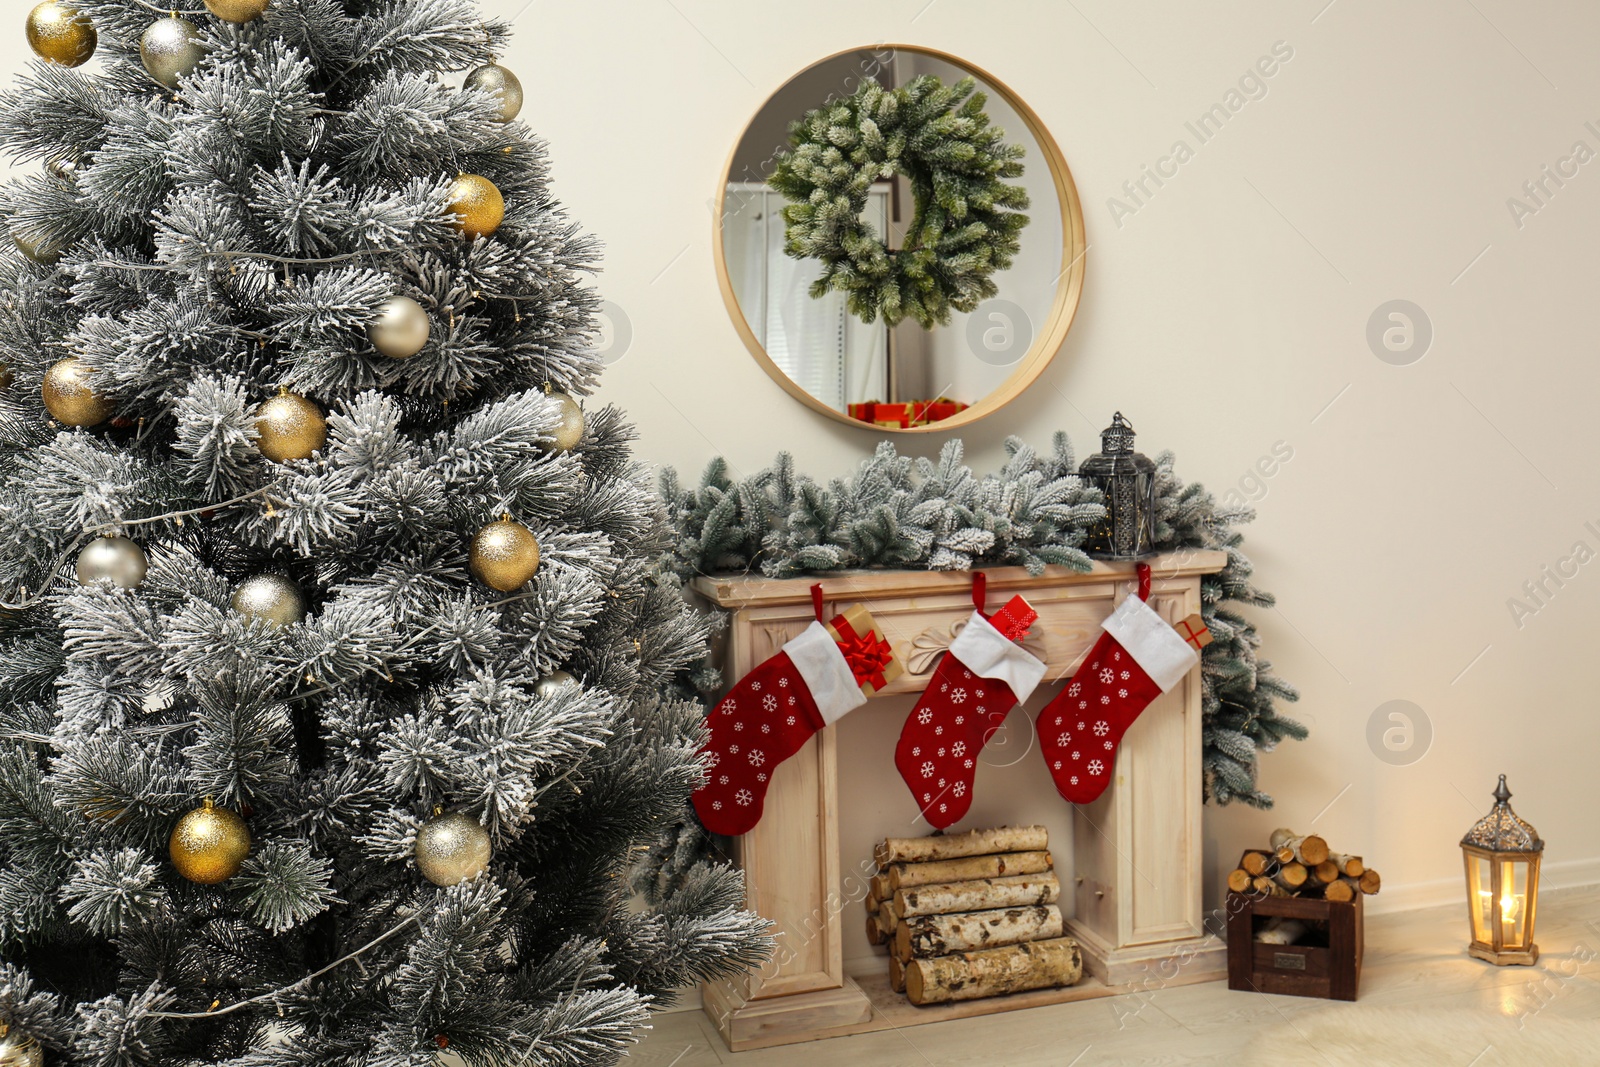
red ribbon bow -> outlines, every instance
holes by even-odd
[[[882,688],[886,683],[884,672],[893,657],[891,645],[872,631],[859,635],[844,616],[835,616],[829,625],[838,634],[837,643],[858,684],[871,684],[874,690]]]

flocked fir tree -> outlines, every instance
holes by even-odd
[[[725,460],[713,460],[697,486],[685,487],[670,468],[661,477],[678,535],[668,564],[681,575],[758,571],[777,578],[869,567],[951,570],[1020,564],[1036,575],[1048,564],[1088,571],[1092,561],[1081,549],[1091,526],[1105,515],[1100,492],[1079,479],[1067,435],[1056,433],[1051,452],[1041,454],[1014,437],[1005,442],[1009,459],[999,471],[979,476],[964,464],[961,441],[947,442],[938,461],[903,457],[886,441],[850,475],[823,485],[796,470],[791,455],[780,453],[773,467],[739,481],[729,476]],[[1252,569],[1236,527],[1255,518],[1251,508],[1222,508],[1199,483],[1186,485],[1174,474],[1174,455],[1164,452],[1156,462],[1156,546],[1164,552],[1188,548],[1225,550],[1228,561],[1221,572],[1201,579],[1202,614],[1215,639],[1201,657],[1205,792],[1221,804],[1236,800],[1269,808],[1273,799],[1257,787],[1258,755],[1286,738],[1305,738],[1305,726],[1277,711],[1277,702],[1298,700],[1298,693],[1259,656],[1260,634],[1238,605],[1270,606],[1274,599],[1251,584]],[[685,850],[681,835],[663,838],[653,858],[666,871]]]
[[[612,1063],[650,1007],[677,986],[751,964],[767,949],[763,923],[742,910],[738,873],[712,864],[681,863],[647,909],[630,905],[629,874],[646,846],[672,827],[696,778],[700,707],[668,686],[704,655],[704,624],[686,613],[676,579],[651,566],[667,546],[665,516],[630,456],[631,432],[616,412],[580,410],[596,379],[592,244],[551,198],[544,147],[514,116],[521,89],[493,60],[508,32],[463,0],[215,0],[175,21],[141,0],[78,0],[77,13],[46,3],[29,20],[39,60],[0,105],[0,144],[36,172],[10,182],[0,205],[16,248],[0,260],[0,1025],[0,1062],[102,1065],[423,1065],[454,1055],[473,1063]]]

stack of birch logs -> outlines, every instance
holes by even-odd
[[[1381,889],[1381,878],[1376,870],[1365,866],[1362,857],[1331,852],[1325,840],[1318,835],[1300,835],[1289,829],[1278,829],[1271,834],[1269,850],[1251,850],[1243,853],[1240,866],[1228,875],[1229,890],[1241,893],[1258,893],[1274,896],[1313,896],[1344,903],[1352,901],[1359,894],[1375,895]]]
[[[917,1005],[960,1001],[1075,984],[1083,976],[1079,945],[1063,934],[1059,881],[1055,875],[1045,827],[1028,825],[918,838],[888,838],[874,850],[879,872],[872,878],[866,900],[868,941],[889,949],[891,987]]]

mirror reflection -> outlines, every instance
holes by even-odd
[[[947,56],[897,46],[849,52],[822,61],[791,79],[766,102],[744,132],[730,160],[720,213],[723,286],[746,329],[746,340],[785,387],[838,417],[894,430],[927,427],[954,417],[963,423],[1000,405],[1038,373],[1074,308],[1080,264],[1068,253],[1083,240],[1070,178],[1053,143],[1042,143],[1011,92]],[[913,180],[914,165],[878,167],[884,153],[902,161],[898,145],[874,146],[862,140],[863,117],[884,119],[881,128],[938,149],[926,130],[968,131],[984,155],[998,158],[989,177],[959,160],[929,182]],[[888,301],[846,290],[863,282],[861,235],[924,276],[890,287]],[[794,194],[794,174],[830,162],[850,167],[849,200],[800,181],[801,197],[774,187],[773,174]],[[898,322],[889,301],[939,300],[939,286],[950,296],[942,324],[902,308]],[[822,237],[850,255],[818,293],[818,279],[829,273]],[[816,213],[845,202],[862,205],[855,219],[831,219]],[[997,190],[1016,190],[1015,206],[982,212]],[[1018,225],[1005,210],[1027,218],[1009,239],[998,231]],[[930,121],[920,127],[905,117],[919,107]],[[874,82],[895,99],[861,95]],[[828,123],[799,122],[825,106]],[[934,93],[955,99],[942,118]],[[818,185],[837,179],[837,171],[822,170]],[[934,254],[925,256],[930,232],[938,236]],[[970,95],[959,90],[966,77],[976,82]],[[990,266],[962,272],[987,256]]]

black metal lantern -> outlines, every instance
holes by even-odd
[[[1084,548],[1089,555],[1106,559],[1136,559],[1154,553],[1155,463],[1133,449],[1135,433],[1130,423],[1117,411],[1110,426],[1102,432],[1102,451],[1088,458],[1080,467],[1080,475],[1103,493],[1107,516],[1089,530]]]

